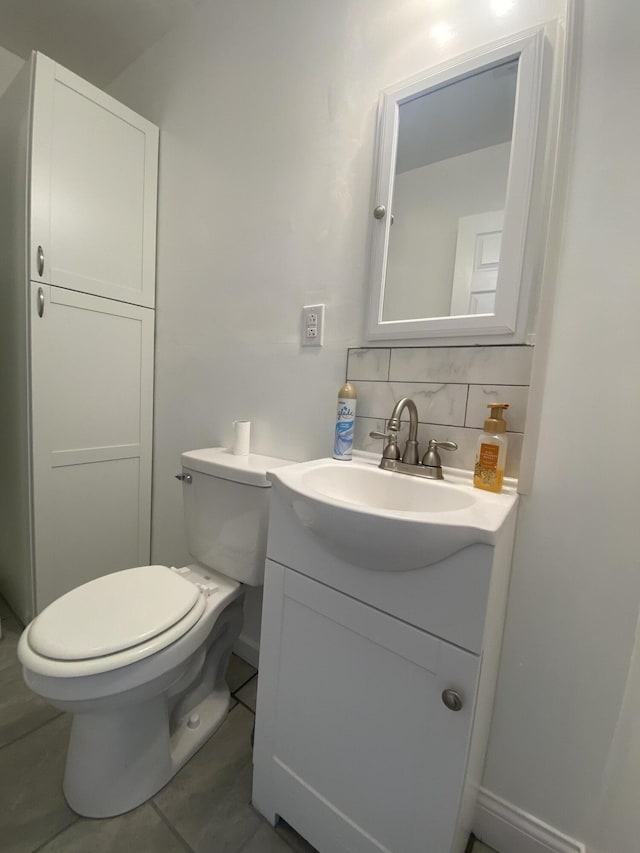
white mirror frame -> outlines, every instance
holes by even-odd
[[[394,184],[400,105],[420,95],[484,70],[515,60],[519,60],[511,153],[506,194],[504,227],[496,293],[495,313],[386,321],[382,319],[391,217],[385,214],[383,218],[374,220],[371,242],[370,290],[367,331],[370,340],[476,337],[483,341],[489,336],[500,336],[499,341],[506,343],[523,342],[526,335],[526,310],[518,310],[528,304],[530,281],[523,282],[523,260],[531,202],[534,165],[537,146],[543,73],[544,32],[542,28],[461,56],[386,89],[381,92],[378,116],[378,153],[373,208],[383,206],[387,212],[391,210]]]

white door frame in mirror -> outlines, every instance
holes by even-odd
[[[544,144],[538,138],[543,73],[544,29],[539,28],[463,55],[386,89],[381,93],[378,117],[378,145],[370,274],[370,290],[367,331],[369,340],[410,339],[476,337],[483,343],[489,336],[500,336],[500,342],[521,342],[525,340],[527,318],[519,307],[528,303],[530,280],[523,281],[523,260],[531,203],[533,175],[537,146]],[[494,314],[382,320],[391,217],[385,214],[391,210],[397,149],[400,105],[436,89],[513,60],[518,60],[518,76],[501,251]],[[385,212],[380,219],[381,207]]]

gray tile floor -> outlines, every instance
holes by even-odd
[[[44,703],[25,686],[15,651],[21,627],[0,597],[0,614],[3,636],[0,640],[0,849],[5,853],[204,853],[314,853],[313,848],[282,821],[274,830],[250,805],[252,771],[250,738],[254,720],[257,680],[255,668],[233,655],[227,677],[234,701],[227,719],[213,737],[153,799],[126,815],[106,820],[81,819],[64,802],[61,785],[71,718]],[[476,843],[474,853],[493,853],[490,849]]]

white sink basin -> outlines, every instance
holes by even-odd
[[[332,464],[332,460],[327,460],[330,464],[312,468],[304,473],[301,480],[302,487],[334,500],[347,502],[365,508],[403,512],[438,513],[464,509],[476,503],[474,495],[441,481],[419,479],[386,471],[367,465],[348,463]]]
[[[376,466],[380,458],[363,453],[349,462],[323,459],[277,469],[268,475],[275,488],[283,491],[299,523],[323,540],[324,547],[345,562],[378,571],[405,571],[425,567],[441,560],[472,544],[495,544],[496,534],[516,505],[517,497],[512,488],[499,495],[473,489],[470,475],[445,469],[446,481],[429,480],[382,470]]]

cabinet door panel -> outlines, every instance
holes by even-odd
[[[110,572],[149,562],[148,556],[139,560],[139,506],[140,458],[134,458],[54,466],[49,473],[47,506],[37,515],[36,524],[47,528],[37,538],[46,548],[36,550],[37,571],[36,596],[38,611],[67,591]]]
[[[37,610],[75,586],[105,573],[145,563],[149,560],[153,358],[153,314],[151,310],[71,291],[33,283],[31,296],[33,473]],[[38,316],[37,298],[40,287],[44,296],[44,316]]]
[[[52,451],[80,448],[140,443],[140,410],[141,376],[143,352],[141,348],[141,318],[132,316],[127,306],[99,299],[85,299],[84,295],[57,288],[50,288],[43,324],[55,339],[48,341],[48,369],[54,371],[47,391],[55,393],[55,405],[51,405],[48,423]]]
[[[275,793],[266,795],[273,808],[320,849],[347,850],[353,853],[384,851],[423,853],[427,848],[442,853],[451,850],[465,771],[479,658],[428,634],[289,570],[285,570],[277,651],[265,649],[263,673],[278,690],[259,690],[256,759],[256,785],[273,786]],[[445,688],[456,688],[467,701],[461,711],[453,712],[445,708],[440,695]],[[282,569],[267,562],[266,589]],[[265,754],[271,756],[270,780],[260,769]],[[264,665],[277,659],[277,671],[264,671]],[[257,791],[257,803],[264,802],[264,792]],[[267,632],[266,643],[277,635]]]
[[[85,81],[38,53],[36,64],[33,121],[32,161],[32,243],[31,260],[32,278],[60,286],[150,307],[154,306],[155,250],[155,218],[157,183],[157,128]],[[45,266],[41,277],[37,271],[38,245],[43,247]]]

